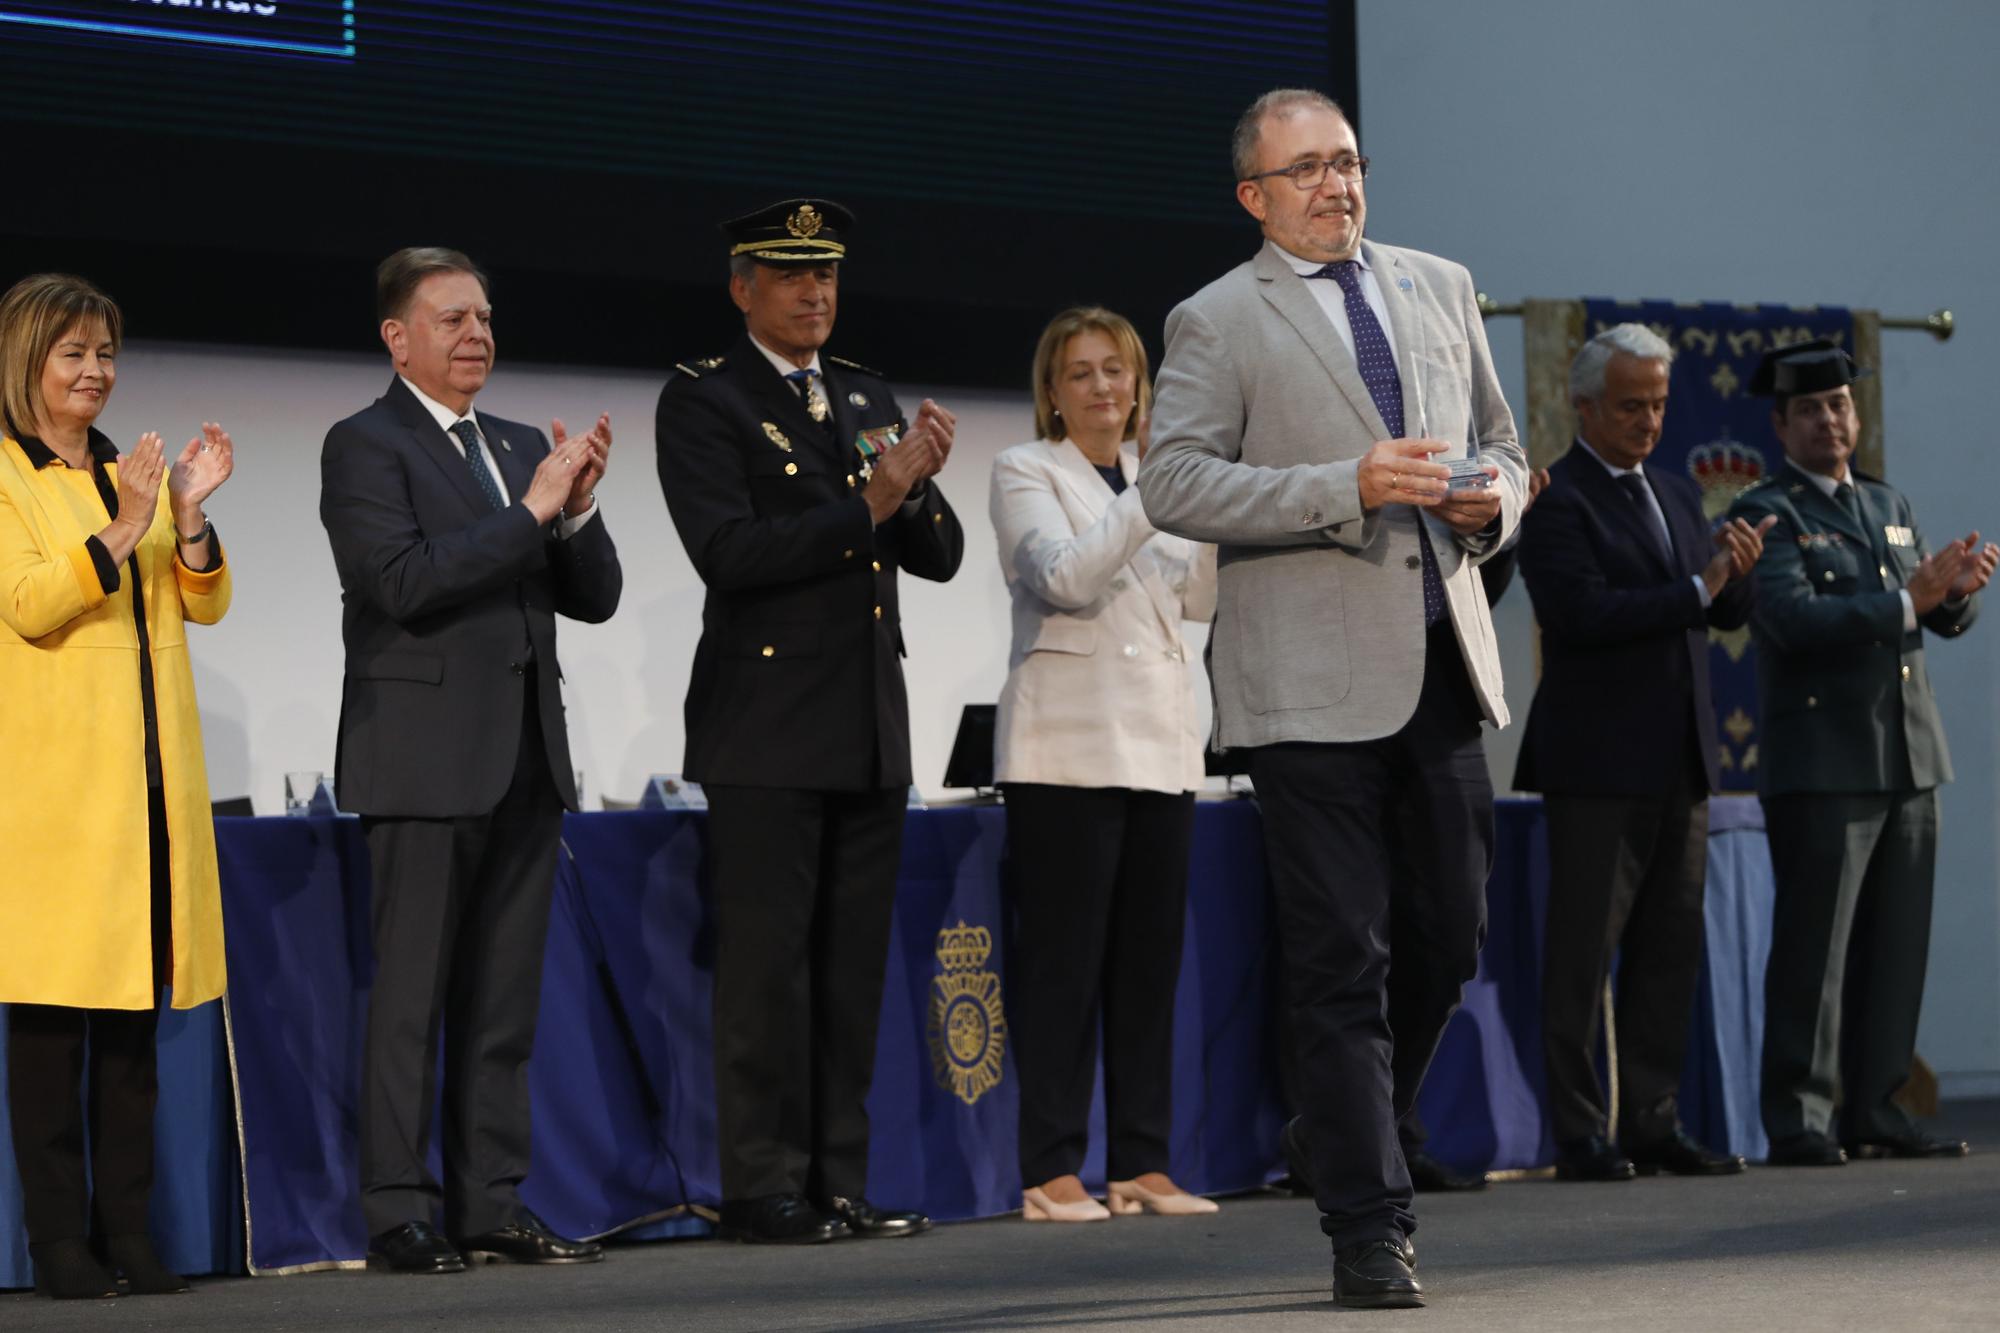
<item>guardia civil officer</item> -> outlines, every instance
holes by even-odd
[[[1859,433],[1850,384],[1865,372],[1829,340],[1815,340],[1766,354],[1750,392],[1775,397],[1772,421],[1786,461],[1739,498],[1731,513],[1752,523],[1776,516],[1755,571],[1754,635],[1762,724],[1758,773],[1776,884],[1762,1061],[1761,1111],[1775,1165],[1839,1165],[1852,1155],[1914,1157],[1963,1156],[1965,1143],[1931,1137],[1892,1101],[1910,1070],[1928,954],[1940,784],[1952,777],[1942,725],[1925,668],[1922,629],[1951,640],[1966,632],[2000,552],[1974,533],[1927,554],[1906,496],[1849,466]]]
[[[877,373],[820,352],[831,331],[852,214],[833,201],[794,198],[728,222],[731,294],[747,330],[724,355],[676,366],[657,405],[658,469],[671,517],[708,594],[686,702],[685,775],[705,785],[716,938],[714,1025],[724,1236],[755,1242],[802,1242],[911,1235],[930,1225],[922,1213],[879,1210],[866,1200],[869,1092],[910,768],[897,571],[943,582],[956,573],[964,546],[959,522],[933,479],[953,447],[954,416],[926,399],[911,422]]]

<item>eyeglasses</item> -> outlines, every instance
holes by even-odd
[[[1366,177],[1370,162],[1369,157],[1349,154],[1330,160],[1311,159],[1297,162],[1285,167],[1252,175],[1243,179],[1247,181],[1260,181],[1268,178],[1282,176],[1288,178],[1295,187],[1304,192],[1323,187],[1330,169],[1348,183],[1357,183]]]

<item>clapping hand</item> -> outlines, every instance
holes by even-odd
[[[1776,521],[1776,515],[1766,515],[1754,528],[1743,518],[1730,519],[1717,528],[1713,538],[1717,551],[1703,571],[1701,576],[1712,597],[1718,594],[1726,584],[1742,577],[1752,570],[1763,553],[1763,538]]]
[[[1957,543],[1966,553],[1960,573],[1950,584],[1946,600],[1960,601],[1978,592],[1988,584],[2000,562],[2000,547],[1990,542],[1979,548],[1979,533],[1975,531]]]
[[[562,512],[573,518],[587,511],[594,502],[594,488],[608,468],[608,455],[613,441],[609,414],[600,414],[591,431],[577,441],[589,452],[572,480],[571,488],[562,506]],[[551,424],[551,438],[558,449],[570,439],[561,419],[552,419]]]
[[[233,473],[233,440],[218,423],[204,422],[200,436],[190,440],[175,461],[168,478],[171,506],[181,534],[194,533],[205,521],[202,505]]]
[[[879,525],[895,515],[912,491],[943,468],[955,436],[955,417],[928,399],[921,404],[914,427],[876,461],[869,484],[863,494],[873,523]]]

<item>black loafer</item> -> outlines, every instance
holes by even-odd
[[[1487,1188],[1487,1177],[1483,1172],[1476,1175],[1461,1174],[1424,1151],[1406,1155],[1406,1165],[1414,1189],[1421,1193],[1478,1191]]]
[[[1558,1180],[1600,1182],[1629,1181],[1636,1176],[1634,1162],[1601,1136],[1594,1135],[1589,1138],[1559,1145],[1556,1173]]]
[[[34,1270],[34,1289],[36,1294],[56,1299],[102,1299],[118,1297],[121,1293],[115,1278],[94,1256],[87,1241],[76,1238],[57,1241],[30,1244],[29,1248]]]
[[[1280,1146],[1289,1174],[1289,1187],[1296,1193],[1311,1195],[1313,1191],[1310,1156],[1305,1137],[1303,1116],[1295,1116],[1281,1128]]]
[[[1901,1158],[1906,1159],[1963,1157],[1969,1155],[1969,1146],[1965,1141],[1935,1138],[1913,1127],[1907,1134],[1884,1138],[1855,1140],[1843,1145],[1849,1157],[1857,1160],[1877,1158]]]
[[[475,1262],[508,1262],[526,1264],[580,1264],[600,1261],[605,1257],[603,1247],[596,1242],[571,1240],[555,1233],[534,1213],[524,1209],[519,1220],[499,1229],[459,1239],[458,1246],[467,1260]]]
[[[1678,1127],[1670,1137],[1650,1143],[1627,1145],[1626,1151],[1638,1174],[1650,1176],[1664,1172],[1685,1176],[1715,1176],[1736,1174],[1745,1171],[1745,1159],[1738,1155],[1713,1153],[1693,1140]]]
[[[1382,1240],[1366,1241],[1337,1248],[1334,1253],[1333,1299],[1336,1304],[1348,1308],[1418,1308],[1424,1305],[1421,1286],[1413,1274],[1403,1252],[1406,1238],[1402,1241]]]
[[[428,1222],[414,1221],[372,1237],[369,1242],[366,1263],[370,1269],[411,1274],[436,1274],[465,1272],[466,1265],[462,1254]]]
[[[1768,1150],[1766,1164],[1772,1166],[1840,1166],[1846,1163],[1847,1155],[1841,1147],[1825,1135],[1808,1132],[1773,1141]]]
[[[913,1211],[887,1211],[877,1208],[864,1198],[835,1196],[828,1200],[822,1211],[842,1225],[846,1233],[861,1238],[891,1238],[915,1235],[930,1229],[931,1221],[925,1214]]]
[[[109,1236],[105,1242],[105,1256],[109,1264],[122,1275],[130,1295],[187,1294],[193,1289],[186,1278],[168,1268],[159,1258],[147,1236],[143,1234]]]
[[[808,1244],[829,1242],[844,1229],[842,1222],[821,1212],[801,1194],[789,1193],[723,1203],[717,1226],[718,1238],[749,1243]]]

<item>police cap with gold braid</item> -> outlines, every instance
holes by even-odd
[[[827,264],[845,257],[845,236],[853,227],[854,215],[842,205],[826,199],[793,199],[776,203],[720,224],[731,244],[730,257],[746,255],[761,263],[780,265]]]

